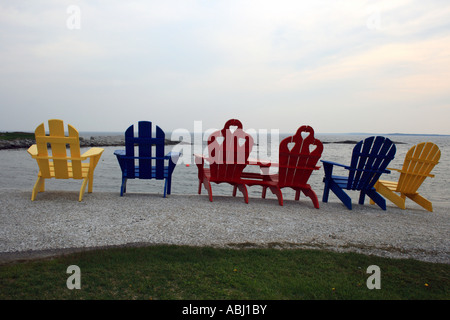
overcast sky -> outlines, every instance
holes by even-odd
[[[166,131],[182,128],[193,131],[195,121],[202,121],[203,129],[220,128],[230,118],[239,118],[247,129],[278,129],[284,133],[294,132],[301,125],[310,124],[317,133],[369,132],[374,133],[427,133],[450,134],[450,4],[449,0],[328,1],[272,0],[229,0],[89,1],[1,0],[0,8],[0,131],[33,131],[37,125],[51,118],[59,118],[83,131],[124,131],[128,126],[141,120],[152,121]]]

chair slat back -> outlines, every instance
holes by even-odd
[[[227,121],[223,129],[216,131],[209,136],[208,143],[208,152],[211,178],[216,181],[231,182],[239,180],[244,169],[253,146],[253,139],[251,135],[246,133],[243,129],[242,123],[236,119],[232,119]],[[237,127],[233,132],[230,127]]]
[[[135,137],[134,129],[134,125],[131,125],[125,132],[125,150],[126,156],[124,160],[126,176],[128,178],[153,179],[151,178],[164,179],[164,158],[165,134],[159,126],[156,126],[156,136],[153,138],[152,125],[151,121],[140,121],[138,124],[138,133]],[[138,149],[138,156],[135,155],[135,145]],[[138,178],[136,175],[137,172],[136,159],[138,164]],[[159,159],[150,159],[156,157]]]
[[[390,139],[379,136],[367,138],[357,143],[353,150],[348,181],[347,189],[352,190],[370,190],[395,156],[396,150],[396,146]]]
[[[298,187],[306,184],[322,154],[323,150],[323,146],[322,142],[314,137],[314,131],[312,127],[308,126],[301,126],[297,131],[295,135],[286,138],[281,141],[279,149],[279,187]]]
[[[38,126],[35,131],[35,137],[38,153],[36,157],[41,174],[43,178],[52,178],[52,168],[51,164],[53,164],[53,176],[57,179],[67,179],[70,177],[77,179],[82,179],[82,168],[80,156],[80,151],[79,134],[77,130],[70,125],[68,125],[68,136],[65,136],[63,121],[58,119],[52,119],[48,121],[49,125],[49,135],[46,135],[45,128],[43,123]],[[67,146],[69,146],[70,155],[67,154]],[[50,145],[51,155],[49,155],[48,151]]]
[[[416,145],[409,149],[405,157],[405,158],[396,191],[408,194],[415,194],[419,188],[435,166],[439,161],[441,154],[438,146],[431,142],[424,142]]]

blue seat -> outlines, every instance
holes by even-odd
[[[351,190],[360,191],[359,204],[364,204],[365,195],[367,195],[379,206],[386,211],[386,201],[373,187],[383,173],[391,173],[386,169],[389,163],[394,159],[396,151],[396,146],[390,139],[379,136],[367,138],[357,143],[353,150],[351,164],[348,166],[337,163],[331,161],[321,160],[324,165],[325,176],[323,180],[325,184],[322,202],[327,202],[330,190],[341,200],[348,209],[352,210],[352,205],[351,198],[345,193],[344,189]],[[334,165],[343,167],[349,171],[348,176],[338,176],[332,174]]]
[[[118,160],[122,173],[122,182],[120,195],[126,194],[126,185],[128,179],[150,179],[165,180],[164,191],[164,197],[171,192],[171,186],[172,174],[177,163],[178,159],[181,154],[178,152],[170,152],[165,155],[165,133],[156,125],[156,137],[152,137],[152,123],[148,121],[140,121],[138,124],[138,136],[134,137],[134,125],[131,125],[125,132],[125,150],[116,150],[114,153]],[[135,156],[135,145],[138,149],[138,154]]]

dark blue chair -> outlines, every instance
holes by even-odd
[[[126,194],[126,185],[128,179],[150,179],[165,180],[164,191],[164,197],[171,192],[171,185],[172,175],[180,154],[179,152],[169,152],[166,156],[164,151],[165,143],[165,133],[156,125],[156,137],[152,137],[152,123],[148,121],[140,121],[138,124],[138,136],[134,137],[134,125],[132,125],[125,131],[125,150],[116,150],[114,153],[118,160],[122,173],[122,182],[120,195]],[[135,156],[135,145],[138,149],[138,154]]]
[[[386,201],[381,195],[377,193],[374,187],[382,173],[391,173],[386,169],[389,163],[394,159],[396,151],[396,146],[390,139],[379,136],[367,138],[357,143],[353,150],[351,162],[350,166],[348,166],[325,160],[321,160],[324,165],[325,176],[323,180],[325,184],[322,202],[327,202],[330,190],[341,200],[348,209],[352,210],[352,205],[351,198],[345,193],[344,189],[351,190],[360,191],[359,204],[364,204],[365,195],[367,195],[379,206],[386,211]],[[349,171],[348,176],[337,176],[332,174],[334,165],[343,167]]]

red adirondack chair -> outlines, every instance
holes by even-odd
[[[211,181],[217,184],[224,183],[228,183],[239,189],[243,193],[246,204],[248,201],[248,193],[245,185],[241,180],[241,175],[253,146],[253,138],[248,134],[244,132],[242,124],[238,119],[231,119],[226,122],[223,129],[216,131],[209,136],[208,141],[208,156],[194,154],[195,158],[195,162],[198,168],[198,176],[199,182],[198,193],[201,194],[202,183],[209,194],[209,201],[213,201],[211,185]],[[237,127],[235,131],[230,131],[230,127]],[[209,168],[205,167],[205,162],[209,163]]]
[[[280,205],[283,206],[283,198],[281,189],[288,187],[296,191],[295,200],[299,200],[301,191],[312,200],[315,208],[319,208],[319,204],[317,196],[308,183],[307,183],[313,171],[321,168],[316,165],[321,156],[323,149],[323,145],[320,140],[315,138],[313,128],[309,126],[301,126],[297,131],[295,135],[283,139],[279,147],[279,163],[264,163],[258,160],[253,164],[258,164],[261,168],[271,166],[278,166],[279,169],[277,174],[264,174],[248,172],[244,172],[241,176],[247,186],[259,185],[263,187],[262,198],[265,198],[267,187],[277,196]],[[302,133],[307,136],[303,138]]]

